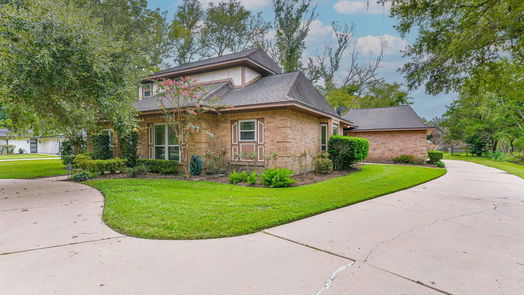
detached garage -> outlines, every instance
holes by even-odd
[[[404,106],[382,108],[354,109],[350,110],[344,117],[354,123],[356,126],[349,129],[344,129],[344,135],[365,138],[369,140],[370,146],[369,154],[367,160],[371,162],[391,162],[393,158],[402,155],[412,155],[421,160],[425,160],[428,147],[426,137],[431,133],[434,128],[426,125],[409,105]]]

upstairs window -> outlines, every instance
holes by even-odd
[[[142,85],[142,93],[144,98],[147,97],[149,97],[153,95],[153,83],[147,83]]]
[[[239,129],[239,135],[240,141],[255,141],[256,137],[256,120],[240,120],[239,123],[240,128]]]

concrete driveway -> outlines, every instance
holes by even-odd
[[[138,239],[124,236],[109,229],[101,220],[103,198],[98,192],[86,186],[51,179],[29,180],[0,180],[0,294],[389,294],[522,294],[524,289],[524,180],[496,169],[460,161],[445,161],[450,171],[441,178],[413,188],[247,236],[211,240],[189,241],[167,241]]]

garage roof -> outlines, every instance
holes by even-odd
[[[353,131],[364,131],[387,130],[426,129],[433,127],[426,125],[416,113],[411,106],[407,105],[394,107],[375,108],[352,109],[345,114],[344,118],[353,122],[357,126],[351,130]]]

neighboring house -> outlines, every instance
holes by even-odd
[[[25,153],[54,154],[58,154],[61,144],[61,142],[65,140],[63,137],[59,136],[32,136],[31,134],[25,135],[21,135],[10,132],[9,130],[4,128],[5,129],[0,129],[0,145],[11,145],[15,146],[14,153],[19,153],[20,149],[22,149],[24,154]]]
[[[370,149],[367,161],[384,162],[390,162],[395,157],[402,155],[412,155],[421,160],[425,160],[428,148],[427,137],[436,128],[426,125],[409,105],[404,106],[380,108],[356,109],[352,109],[345,114],[345,118],[352,121],[355,126],[344,130],[344,135],[366,138],[370,143]]]
[[[327,144],[330,134],[342,134],[342,130],[353,126],[350,120],[340,117],[302,72],[281,73],[280,67],[261,49],[253,49],[181,65],[156,73],[146,78],[139,90],[139,99],[135,104],[140,119],[138,152],[141,157],[148,158],[180,160],[193,155],[203,155],[208,151],[225,149],[227,159],[236,159],[238,164],[249,163],[248,159],[241,157],[247,153],[256,153],[256,164],[263,164],[265,154],[278,153],[277,165],[289,167],[290,157],[306,150],[314,154],[327,150]],[[215,136],[211,138],[205,131],[196,132],[189,140],[189,155],[181,155],[175,137],[167,126],[162,114],[162,96],[155,96],[157,89],[156,81],[167,79],[174,79],[181,76],[195,78],[206,89],[208,97],[219,97],[220,103],[229,106],[219,114],[202,114],[200,125]]]

